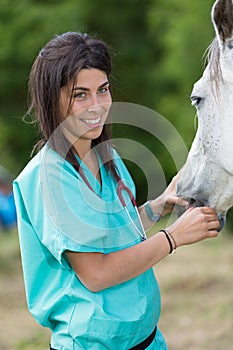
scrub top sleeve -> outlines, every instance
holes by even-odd
[[[74,168],[67,162],[53,151],[44,160],[41,154],[39,161],[34,160],[28,164],[24,170],[14,182],[14,191],[17,204],[17,211],[21,221],[22,213],[26,213],[22,219],[28,221],[28,227],[31,226],[32,235],[36,234],[43,246],[47,248],[56,259],[61,263],[63,259],[63,251],[68,250],[79,252],[104,252],[104,242],[105,238],[108,234],[108,218],[106,204],[100,198],[87,188],[86,184],[80,181]]]
[[[20,245],[23,264],[25,270],[30,270],[30,266],[26,263],[23,262],[30,258],[37,259],[43,256],[46,261],[46,259],[51,260],[51,254],[59,263],[65,267],[67,267],[67,264],[62,255],[62,250],[61,237],[58,232],[51,226],[49,229],[49,234],[45,234],[43,226],[49,226],[39,208],[36,209],[33,216],[31,212],[27,201],[25,201],[25,194],[21,191],[19,183],[15,180],[13,186],[14,191],[14,195],[17,213],[17,222]]]

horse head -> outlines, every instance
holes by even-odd
[[[233,206],[233,4],[232,0],[217,0],[213,6],[211,15],[216,34],[209,51],[209,57],[208,64],[200,80],[194,84],[193,90],[191,96],[192,105],[197,109],[198,125],[197,131],[185,164],[181,171],[180,177],[177,186],[177,195],[190,201],[193,206],[210,206],[216,210],[220,223],[220,230],[224,227],[226,214],[229,208]]]

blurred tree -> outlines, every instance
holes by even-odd
[[[112,47],[113,61],[113,74],[115,78],[114,85],[114,100],[131,102],[150,106],[153,95],[150,88],[153,83],[150,76],[150,65],[154,59],[154,53],[151,48],[147,22],[147,15],[150,9],[151,0],[112,0],[108,1],[103,0],[91,1],[87,2],[86,11],[86,28],[89,33],[94,34],[103,39]],[[156,46],[153,50],[156,51]]]
[[[35,133],[32,133],[32,126],[23,123],[21,117],[26,113],[27,107],[27,83],[31,65],[42,46],[55,34],[70,30],[78,30],[82,29],[83,23],[81,19],[85,17],[83,13],[83,1],[71,0],[66,1],[58,0],[45,0],[41,1],[31,0],[1,0],[0,5],[0,39],[1,43],[0,54],[0,124],[1,128],[0,133],[0,155],[2,163],[16,173],[25,163],[29,159],[31,150],[35,139]]]
[[[188,145],[190,145],[195,131],[194,124],[190,118],[195,115],[194,109],[190,107],[189,97],[191,93],[192,87],[194,82],[199,79],[204,68],[203,55],[215,35],[210,16],[211,8],[213,4],[213,0],[208,0],[204,1],[199,0],[188,2],[184,0],[154,0],[149,13],[148,20],[151,35],[155,36],[155,41],[160,43],[162,53],[159,64],[155,66],[152,75],[152,79],[155,83],[156,88],[159,92],[158,103],[154,106],[178,128]]]

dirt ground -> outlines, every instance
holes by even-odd
[[[201,242],[194,246],[183,247],[178,249],[176,254],[167,257],[155,267],[155,272],[159,281],[162,295],[162,305],[161,320],[159,326],[168,342],[169,350],[233,350],[233,253],[233,238],[222,235],[217,239]],[[27,310],[24,291],[17,236],[16,231],[5,234],[0,234],[0,243],[1,247],[0,262],[0,350],[47,350],[50,336],[49,331],[37,325]]]
[[[219,238],[199,243],[196,245],[183,247],[178,249],[176,255],[170,256],[159,264],[155,269],[156,274],[160,282],[162,298],[162,309],[160,326],[171,350],[221,350],[233,350],[233,240],[221,235]]]

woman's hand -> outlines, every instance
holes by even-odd
[[[178,248],[180,246],[195,243],[204,239],[218,236],[218,230],[220,225],[215,210],[209,207],[197,207],[195,208],[190,208],[166,230],[171,233],[175,240]]]
[[[160,214],[162,217],[172,212],[173,209],[175,205],[181,206],[186,208],[187,209],[189,204],[188,202],[176,196],[176,184],[179,178],[179,173],[175,176],[174,176],[171,182],[163,193],[157,198],[151,201],[151,207],[154,212]]]

